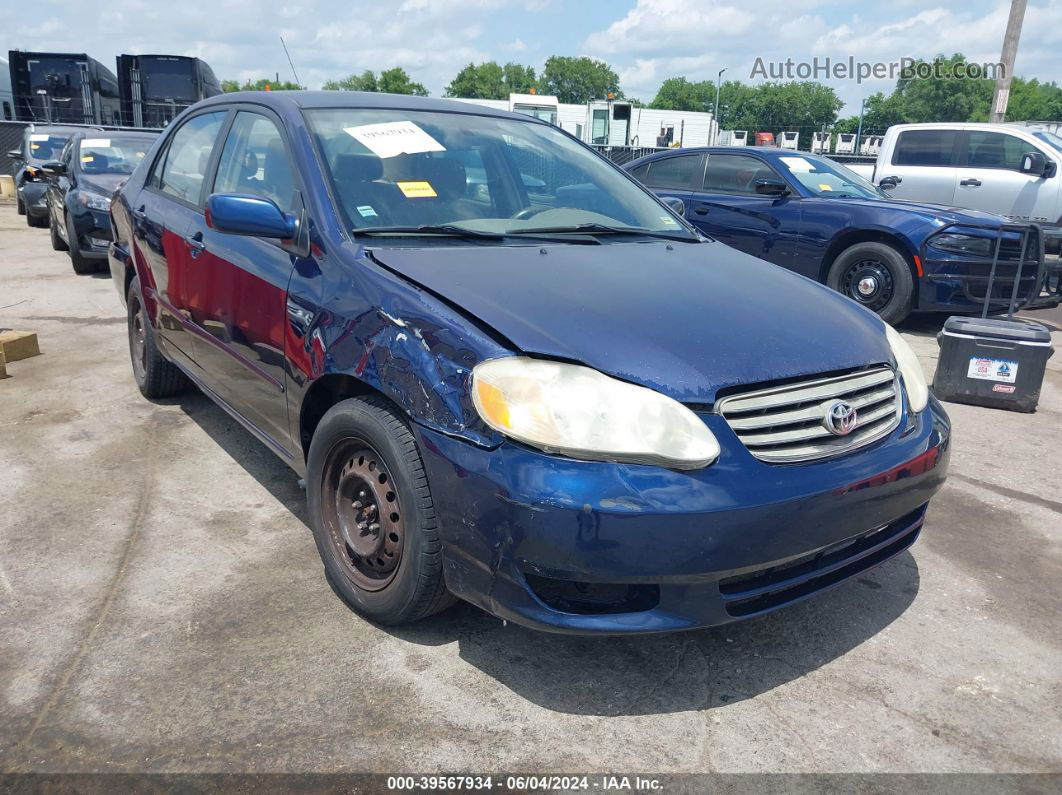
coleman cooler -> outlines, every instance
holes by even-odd
[[[1031,321],[995,319],[954,316],[948,319],[937,337],[940,353],[933,381],[933,392],[941,400],[1028,412],[1034,412],[1038,401],[1047,361],[1053,353],[1050,331],[1042,325]]]

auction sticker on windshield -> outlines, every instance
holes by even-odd
[[[345,132],[360,142],[380,158],[388,158],[403,154],[414,154],[426,152],[446,151],[444,147],[429,134],[412,121],[400,121],[371,124],[344,128]]]
[[[971,357],[968,369],[967,377],[972,379],[996,381],[1006,383],[1015,383],[1019,365],[1018,361],[975,357]]]
[[[400,181],[395,183],[406,198],[436,198],[437,194],[431,184],[425,181]]]

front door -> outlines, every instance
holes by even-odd
[[[680,199],[684,206],[684,217],[693,222],[690,205],[693,187],[700,184],[701,176],[703,172],[704,156],[700,154],[677,154],[652,160],[631,170],[631,174],[663,199]]]
[[[1028,152],[1039,152],[1051,159],[1042,149],[1014,135],[983,130],[969,130],[961,133],[963,156],[957,172],[955,204],[961,207],[1007,216],[1015,220],[1055,223],[1059,217],[1058,201],[1061,178],[1056,174],[1047,178],[1040,175],[1026,174],[1020,171],[1023,155]]]
[[[287,316],[287,288],[296,258],[276,240],[222,233],[208,227],[202,214],[195,216],[186,235],[194,253],[196,280],[195,320],[204,332],[198,342],[198,354],[210,388],[240,413],[279,453],[291,458],[294,449],[290,441],[285,390],[286,377],[284,339]],[[227,133],[209,193],[242,193],[270,199],[285,212],[296,212],[302,207],[289,150],[276,119],[261,112],[241,111],[236,114]]]

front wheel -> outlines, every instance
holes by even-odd
[[[17,214],[21,216],[27,215],[26,207],[20,195],[17,195],[16,200],[16,206]]]
[[[96,272],[97,268],[97,264],[93,261],[86,258],[81,254],[78,241],[79,239],[73,222],[68,214],[65,218],[66,225],[68,250],[73,270],[77,274],[82,275]]]
[[[313,436],[307,462],[307,498],[310,522],[327,576],[334,589],[355,610],[371,620],[390,625],[413,622],[449,606],[455,600],[447,591],[443,577],[441,544],[427,476],[413,436],[406,424],[387,402],[377,397],[347,399],[333,406],[321,420]]]
[[[67,245],[60,232],[55,222],[54,217],[49,209],[49,230],[51,246],[56,251],[67,251]]]
[[[829,271],[826,285],[877,313],[886,323],[895,324],[906,318],[913,308],[914,279],[904,254],[886,243],[867,242],[853,245],[841,252],[834,261]]]

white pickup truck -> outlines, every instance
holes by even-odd
[[[1049,227],[1062,225],[1062,175],[1058,166],[1062,158],[1062,138],[1049,130],[1009,124],[961,123],[899,124],[889,128],[882,143],[875,165],[850,167],[897,198],[984,211],[1022,222],[1030,221]]]

